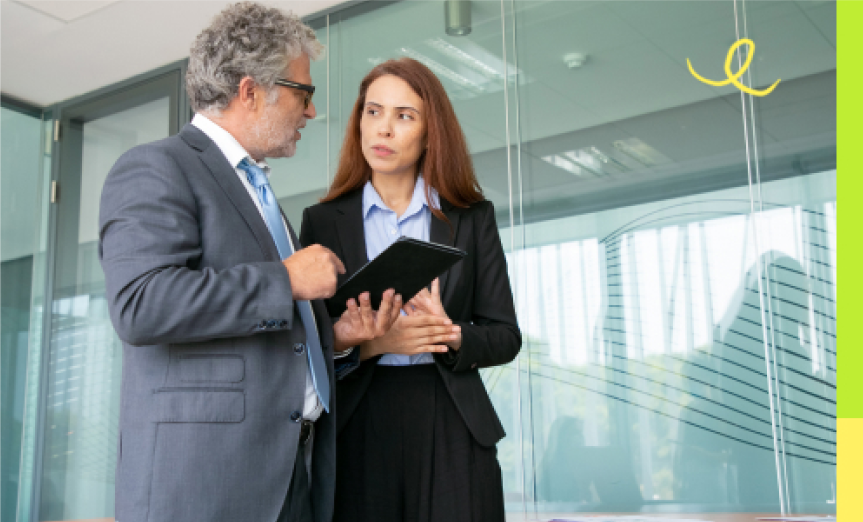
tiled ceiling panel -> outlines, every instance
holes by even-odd
[[[13,0],[18,3],[22,4],[53,18],[68,23],[108,6],[117,3],[122,0],[84,1],[60,1],[40,0],[36,1],[30,0]]]

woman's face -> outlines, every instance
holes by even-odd
[[[415,176],[417,169],[417,162],[426,147],[425,118],[423,101],[403,79],[390,75],[385,75],[372,82],[367,91],[360,124],[362,152],[373,172],[386,175],[410,173]]]

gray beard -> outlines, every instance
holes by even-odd
[[[250,128],[249,131],[253,138],[254,143],[259,144],[260,150],[256,151],[260,157],[276,158],[283,157],[292,157],[296,152],[296,139],[288,140],[284,139],[287,132],[286,128],[271,119],[267,117],[262,121]]]

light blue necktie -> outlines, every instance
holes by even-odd
[[[281,258],[285,259],[292,255],[293,251],[280,210],[267,177],[261,168],[245,159],[237,166],[246,172],[248,181],[255,189],[265,217],[266,223],[275,242]],[[306,300],[294,300],[305,328],[307,341],[307,351],[314,387],[324,408],[328,413],[329,395],[329,383],[321,346],[310,302]]]

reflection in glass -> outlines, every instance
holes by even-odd
[[[761,284],[767,321],[765,330],[774,385],[779,441],[779,467],[786,511],[793,513],[836,513],[835,427],[836,403],[836,58],[836,2],[747,2],[738,15],[742,34],[758,44],[751,69],[744,80],[758,88],[770,82],[769,77],[784,79],[772,94],[764,97],[746,97],[744,106],[750,129],[748,141],[754,155],[749,167],[754,176],[758,251],[763,261],[764,274]],[[786,184],[770,183],[770,179],[789,178]]]
[[[754,148],[746,144],[740,95],[733,87],[713,88],[693,80],[685,65],[689,57],[706,77],[721,77],[725,54],[735,35],[735,2],[516,2],[517,61],[530,81],[517,84],[521,122],[520,165],[523,187],[515,233],[525,247],[509,254],[530,372],[529,431],[534,473],[533,502],[538,513],[601,511],[780,512],[786,492],[784,461],[806,462],[800,489],[817,498],[829,484],[835,458],[835,397],[829,367],[835,368],[835,351],[814,349],[815,341],[830,346],[835,312],[810,290],[817,280],[834,281],[826,264],[823,275],[808,268],[806,259],[829,250],[800,239],[812,235],[812,219],[833,209],[830,132],[834,129],[817,75],[836,66],[822,42],[812,41],[814,51],[785,70],[770,68],[761,74],[784,82],[765,102],[777,122],[748,131],[762,140],[761,152],[779,168],[760,170],[765,210],[752,197],[747,166]],[[789,24],[807,24],[811,6],[748,3],[749,26],[786,43],[797,35],[783,29]],[[764,63],[783,63],[777,46],[757,44]],[[806,506],[809,511],[832,512],[823,502]],[[810,23],[799,39],[817,38]],[[821,303],[821,315],[809,312],[809,301]],[[574,64],[565,60],[572,52],[585,57]],[[804,173],[789,160],[804,157]],[[830,21],[822,11],[817,27]],[[817,228],[831,230],[826,218]]]
[[[821,245],[794,244],[808,226],[800,217],[807,214],[801,207],[778,206],[767,212],[775,230],[761,255],[753,240],[748,188],[744,187],[633,207],[527,225],[526,232],[593,231],[597,236],[533,247],[509,256],[510,270],[526,274],[526,284],[517,289],[518,314],[531,347],[536,494],[540,511],[637,511],[673,508],[677,511],[778,511],[778,485],[765,361],[764,326],[758,287],[759,270],[771,274],[774,291],[771,301],[774,329],[781,322],[784,340],[777,340],[780,385],[795,393],[783,401],[786,436],[785,453],[821,470],[822,488],[835,461],[835,390],[822,381],[835,381],[835,347],[829,333],[813,330],[804,302],[825,297],[805,292],[816,280],[802,271],[800,260],[819,252]],[[765,184],[778,191],[792,187],[797,179]],[[832,172],[815,175],[810,183],[829,182]],[[821,355],[808,346],[827,343]]]

